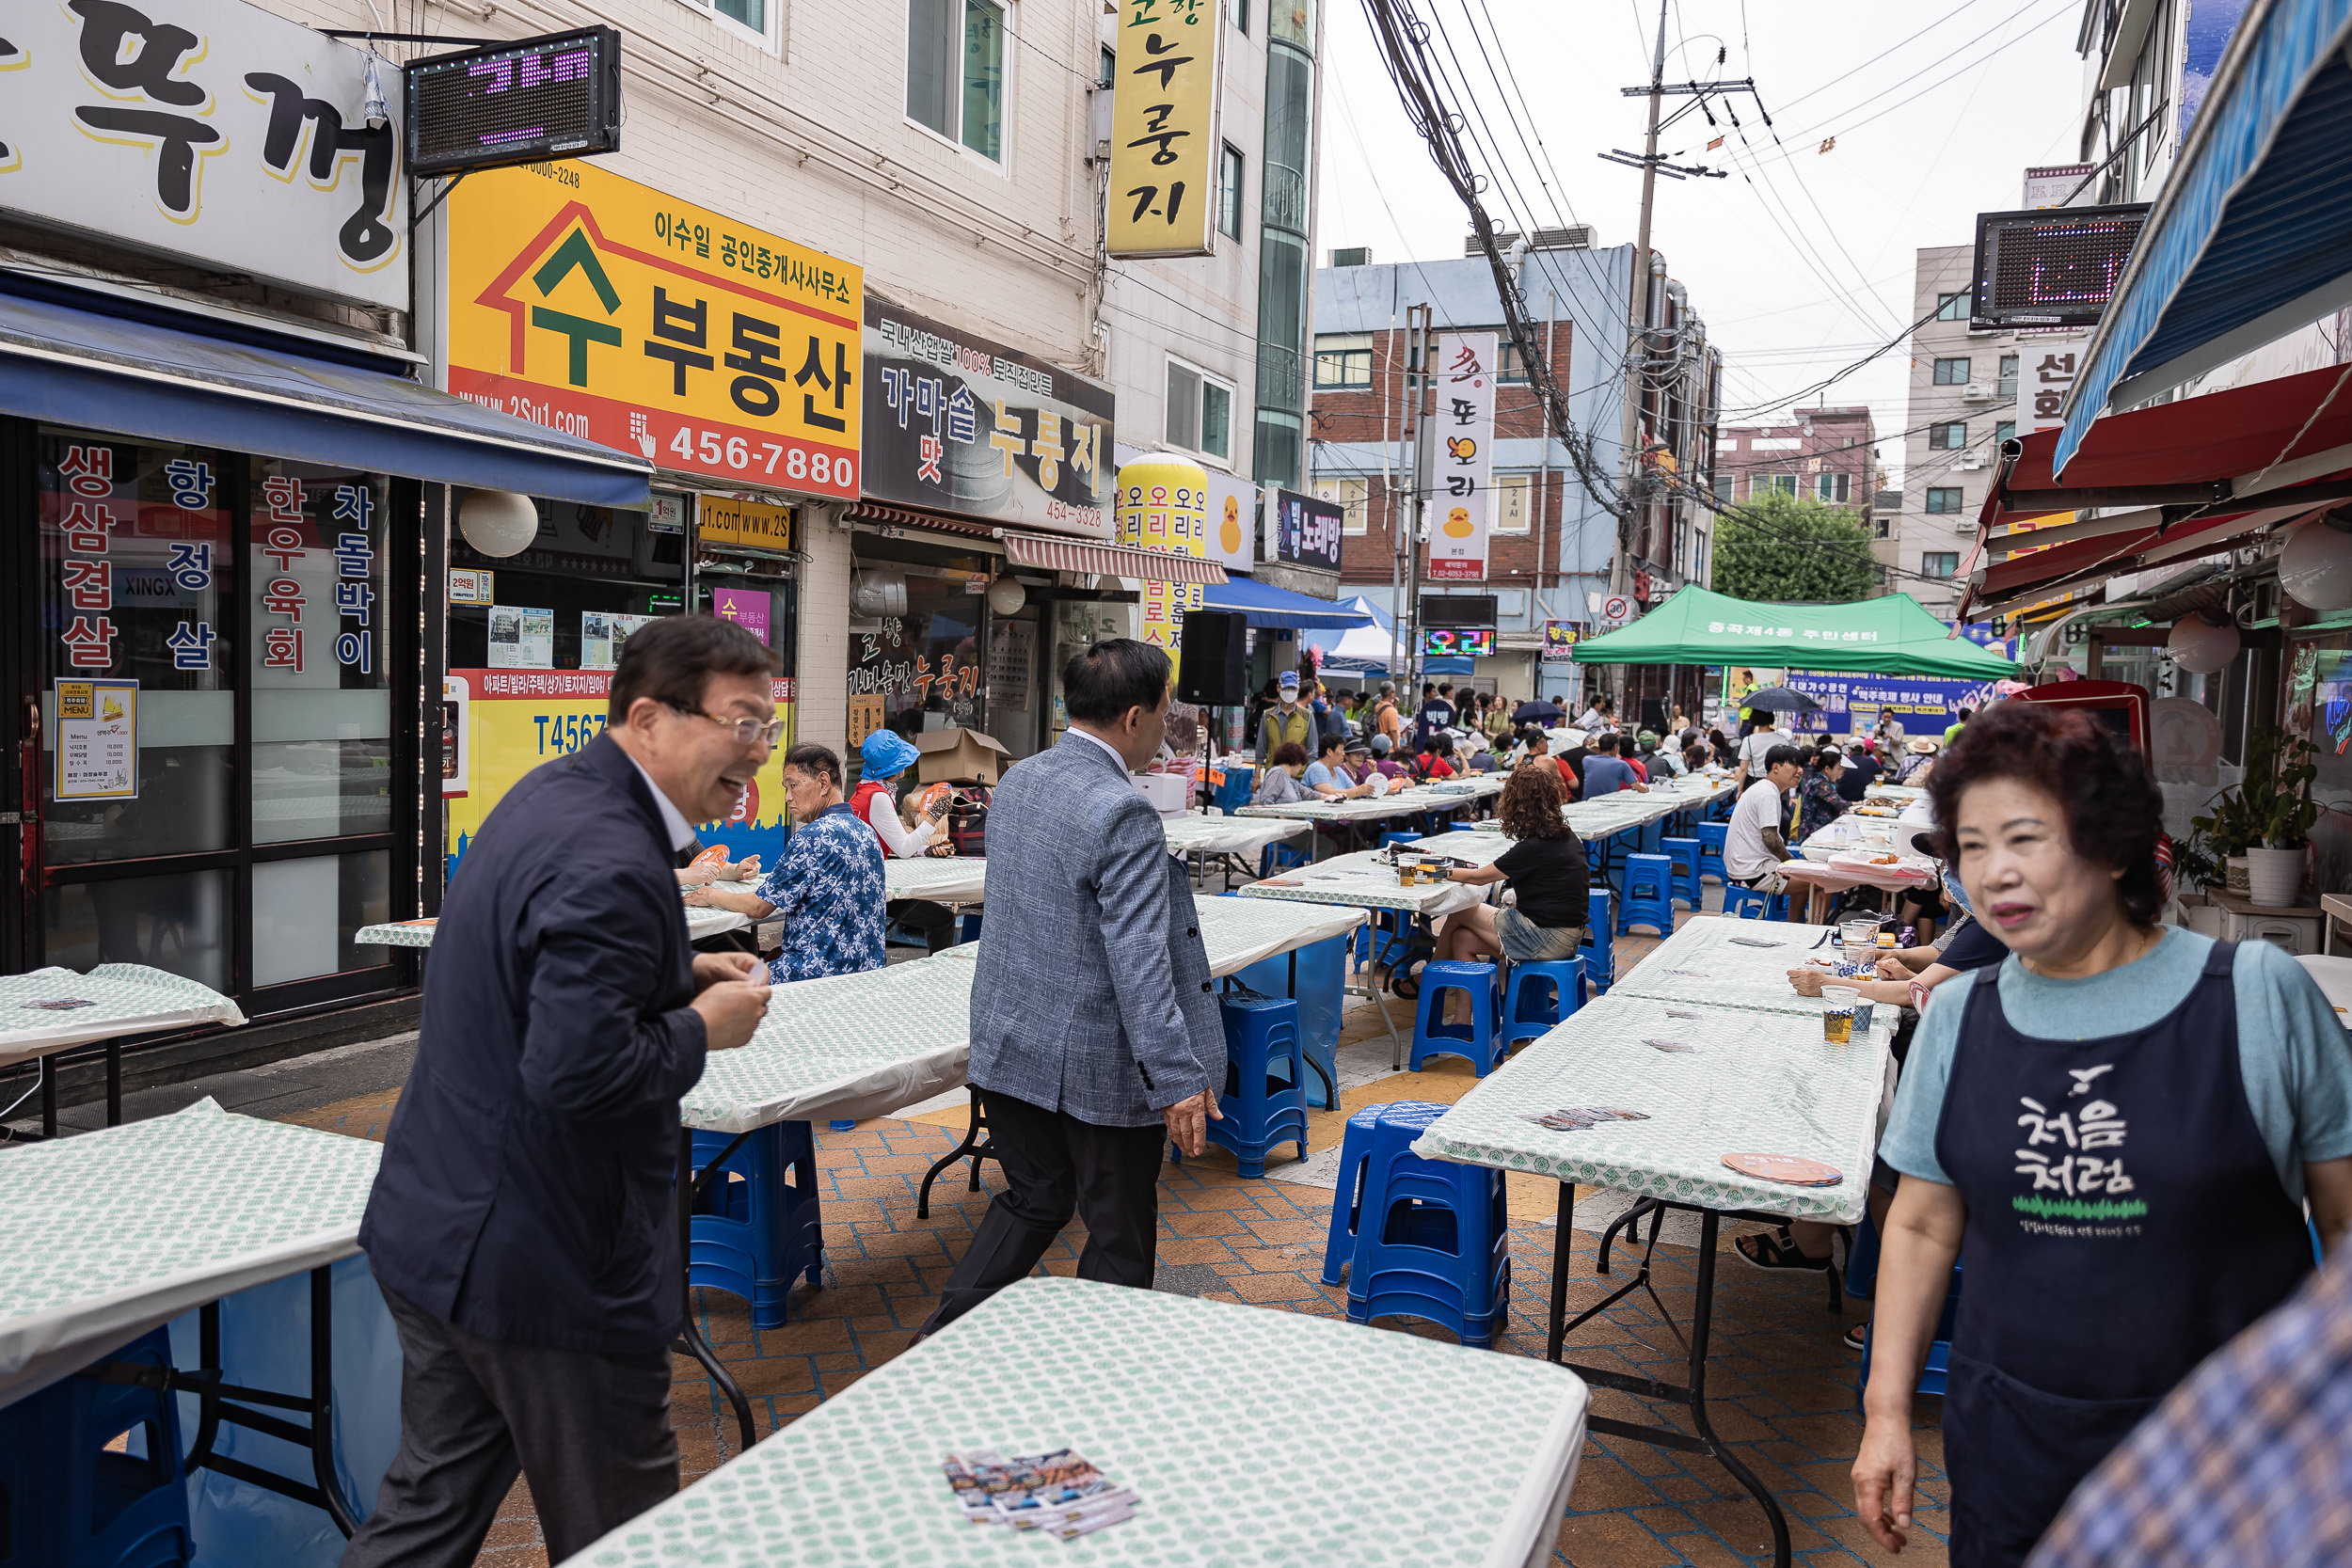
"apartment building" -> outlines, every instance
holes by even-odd
[[[1969,245],[1919,248],[1915,274],[1913,318],[1933,316],[1912,335],[1900,510],[1891,519],[1889,554],[1898,572],[1892,586],[1910,594],[1934,613],[1948,616],[1958,601],[1959,584],[1953,580],[1974,540],[1978,515],[1997,468],[1997,447],[2013,434],[2021,335],[1971,329],[1969,323],[1975,253]]]
[[[1772,493],[1804,498],[1847,511],[1873,540],[1889,536],[1891,524],[1878,514],[1878,483],[1881,476],[1873,419],[1867,406],[1796,409],[1773,424],[1720,428],[1715,441],[1712,492],[1718,502],[1728,506]]]

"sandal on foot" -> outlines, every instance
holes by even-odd
[[[1859,1354],[1865,1351],[1867,1323],[1858,1323],[1848,1326],[1842,1338],[1846,1348],[1854,1353]]]
[[[1777,1230],[1739,1238],[1735,1243],[1735,1253],[1752,1267],[1770,1272],[1786,1271],[1826,1272],[1832,1264],[1832,1254],[1813,1259],[1799,1249],[1788,1228],[1784,1227]]]

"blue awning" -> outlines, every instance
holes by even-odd
[[[2217,68],[2179,159],[2156,201],[2072,389],[2055,464],[2062,475],[2094,420],[2109,407],[2131,407],[2352,302],[2352,75],[2341,52],[2352,28],[2352,0],[2253,0]]]
[[[0,413],[111,433],[395,474],[434,483],[506,490],[588,505],[642,511],[649,502],[650,466],[644,461],[385,373],[8,293],[0,293]]]
[[[1248,626],[1258,628],[1350,628],[1374,625],[1373,618],[1333,601],[1311,597],[1236,576],[1206,588],[1204,609],[1246,613]]]

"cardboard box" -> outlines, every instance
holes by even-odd
[[[918,734],[913,738],[918,752],[917,783],[925,784],[941,782],[994,785],[1011,760],[1006,748],[993,737],[979,732],[957,727]]]

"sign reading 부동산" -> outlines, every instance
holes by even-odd
[[[409,304],[405,182],[400,167],[397,68],[379,64],[393,118],[375,130],[363,120],[367,57],[362,51],[238,0],[21,0],[0,7],[0,208],[310,292],[405,310]]]
[[[885,502],[976,516],[999,524],[1107,538],[1116,484],[1112,451],[1114,398],[1109,389],[1026,355],[869,296],[865,309],[865,493]]]
[[[756,487],[853,499],[859,494],[862,269],[580,162],[477,172],[459,184],[449,199],[447,286],[449,390],[456,395],[675,469]]]
[[[1215,244],[1214,214],[1220,147],[1218,115],[1222,24],[1220,0],[1120,0],[1113,94],[1107,251],[1118,259],[1209,255]]]

